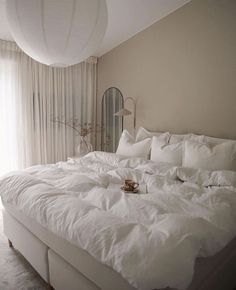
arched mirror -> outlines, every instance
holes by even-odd
[[[119,89],[115,88],[116,87],[111,87],[106,90],[103,95],[102,102],[102,118],[101,122],[102,126],[101,141],[101,147],[103,151],[110,152],[115,152],[117,148],[120,136],[122,132],[123,128],[123,118],[121,117],[114,116],[115,113],[123,108],[124,102],[123,96]]]

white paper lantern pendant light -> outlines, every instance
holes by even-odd
[[[12,35],[16,42],[22,50],[34,59],[45,64],[55,66],[67,66],[79,63],[95,53],[104,36],[107,26],[107,8],[105,0],[7,0],[7,12],[9,25]]]

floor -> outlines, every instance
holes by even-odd
[[[9,248],[7,239],[4,235],[3,231],[2,218],[2,206],[0,200],[0,290],[44,290],[49,289],[47,285],[44,281],[31,266],[17,250],[12,248]]]

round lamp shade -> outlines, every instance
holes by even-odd
[[[131,112],[128,110],[124,108],[114,114],[116,116],[123,117],[124,116],[131,115]]]
[[[107,8],[105,0],[6,0],[8,20],[11,32],[14,39],[21,49],[31,57],[40,62],[51,66],[62,67],[72,65],[82,61],[94,54],[103,38],[107,27]]]

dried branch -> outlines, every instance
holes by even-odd
[[[51,121],[68,127],[72,129],[76,132],[76,134],[82,137],[85,137],[93,132],[97,132],[100,131],[96,128],[100,125],[96,125],[94,128],[91,123],[83,122],[85,123],[79,123],[79,120],[77,119],[71,119],[67,120],[62,118],[56,118]]]

